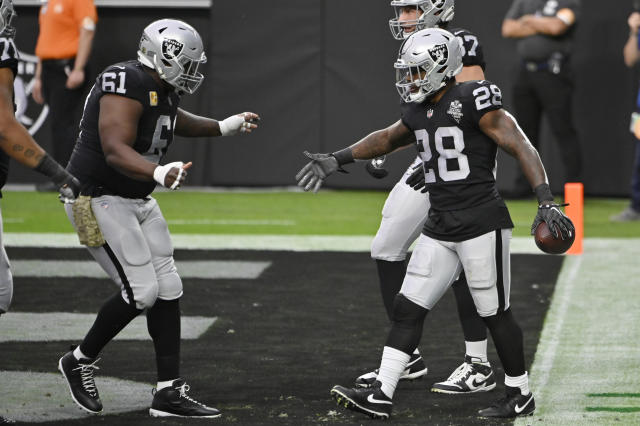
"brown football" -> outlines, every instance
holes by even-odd
[[[546,253],[553,254],[561,254],[566,252],[572,245],[575,239],[575,234],[574,232],[570,238],[564,240],[561,238],[556,239],[552,234],[546,222],[542,222],[537,226],[534,237],[535,242],[539,249]],[[556,225],[557,234],[560,235],[559,227]]]

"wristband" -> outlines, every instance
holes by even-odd
[[[34,170],[50,178],[56,185],[61,186],[63,185],[69,175],[69,173],[58,163],[45,153],[44,157],[42,159],[38,165],[34,169]]]
[[[338,162],[338,165],[341,166],[345,164],[349,164],[355,162],[351,148],[346,148],[339,151],[335,152],[331,154]]]
[[[550,187],[547,183],[543,183],[535,188],[534,192],[535,192],[538,202],[539,206],[544,201],[548,201],[553,202],[554,198],[550,189]]]
[[[236,134],[238,132],[245,121],[245,117],[241,115],[235,115],[218,122],[221,134],[221,136],[230,136]]]

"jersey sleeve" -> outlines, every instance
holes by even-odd
[[[13,73],[15,77],[17,75],[18,61],[18,53],[15,45],[12,39],[3,37],[0,40],[0,68],[9,68]]]
[[[85,18],[89,18],[94,24],[97,23],[98,16],[96,7],[93,0],[78,0],[73,3],[74,7],[73,14],[74,19],[78,26],[82,25]]]
[[[488,112],[498,110],[503,108],[502,99],[502,93],[499,87],[495,84],[486,80],[481,81],[473,81],[464,83],[463,95],[464,99],[463,104],[465,107],[464,117],[473,126],[477,126],[481,118]]]
[[[116,64],[105,69],[97,78],[97,82],[103,95],[108,94],[112,94],[133,99],[138,101],[145,105],[149,104],[153,100],[149,100],[152,96],[142,80],[141,71],[133,67],[125,65],[120,65]]]
[[[452,32],[459,40],[462,44],[463,56],[463,66],[480,66],[484,71],[486,67],[484,56],[483,48],[477,36],[469,31],[464,29],[457,29]]]

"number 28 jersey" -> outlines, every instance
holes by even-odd
[[[402,123],[415,134],[419,155],[422,159],[431,206],[423,233],[435,239],[447,241],[462,241],[477,237],[493,230],[513,227],[508,210],[497,190],[495,181],[497,144],[480,130],[479,121],[488,112],[502,108],[502,96],[499,87],[487,81],[471,81],[458,84],[449,89],[437,103],[424,102],[420,104],[402,103]]]
[[[156,182],[136,180],[121,173],[107,164],[101,144],[99,131],[100,100],[106,93],[126,97],[140,102],[144,109],[139,119],[137,133],[133,148],[147,160],[157,164],[165,154],[173,139],[173,134],[180,97],[172,91],[168,91],[151,76],[138,61],[129,61],[110,66],[99,75],[86,100],[80,126],[80,133],[67,169],[81,181],[81,194],[94,195],[107,194],[121,196],[127,198],[145,198],[156,188]]]

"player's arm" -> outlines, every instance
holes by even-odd
[[[505,38],[522,38],[531,36],[536,34],[536,31],[531,26],[526,24],[522,19],[512,19],[508,18],[503,21],[502,28],[502,36]]]
[[[178,182],[173,189],[178,187],[186,175],[185,170],[189,168],[192,163],[188,163],[181,167],[171,166],[173,167],[160,166],[147,160],[139,153],[133,147],[137,137],[138,123],[143,112],[143,106],[139,101],[121,96],[110,94],[105,94],[100,98],[99,131],[102,147],[107,164],[125,175],[137,180],[146,181],[156,181],[166,187],[172,187],[176,181]]]
[[[563,8],[558,11],[555,16],[542,16],[526,15],[519,19],[524,25],[529,27],[537,33],[540,34],[552,36],[559,36],[567,32],[576,21],[575,13],[569,8]]]
[[[299,186],[303,187],[305,191],[312,190],[317,193],[325,178],[338,170],[342,170],[342,166],[358,160],[367,160],[387,154],[399,148],[410,144],[415,141],[414,135],[403,122],[400,120],[386,128],[376,131],[366,136],[354,144],[339,151],[329,154],[318,153],[314,154],[305,151],[304,153],[311,161],[304,166],[295,177]]]
[[[485,78],[484,72],[481,66],[477,65],[473,65],[469,66],[464,66],[459,74],[455,77],[457,82],[473,81],[478,80],[484,80]]]
[[[623,50],[623,54],[625,65],[628,67],[633,67],[640,59],[640,50],[638,47],[638,33],[640,26],[640,13],[634,12],[629,16],[628,20],[629,30],[630,28],[629,36]]]
[[[502,109],[487,112],[480,120],[479,125],[480,129],[505,151],[518,160],[521,168],[535,192],[538,200],[538,211],[531,228],[532,236],[537,227],[543,221],[547,223],[555,237],[565,239],[570,237],[575,231],[574,226],[569,218],[558,209],[559,205],[554,203],[554,199],[550,189],[546,173],[538,153],[511,115]],[[560,235],[556,232],[560,228]]]
[[[212,137],[232,135],[239,133],[250,133],[258,127],[257,122],[261,119],[258,115],[251,112],[247,112],[235,115],[221,121],[196,115],[188,112],[178,107],[175,131],[176,135],[187,137]]]
[[[8,68],[0,68],[0,146],[8,155],[22,164],[50,178],[58,187],[62,195],[69,199],[74,199],[79,187],[78,182],[40,147],[28,132],[26,128],[19,123],[14,115],[13,88],[14,77],[12,71]],[[65,187],[71,189],[71,194],[64,190]]]

